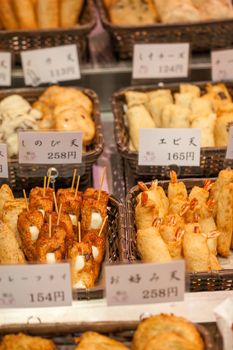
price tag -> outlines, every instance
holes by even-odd
[[[7,152],[7,148],[6,144],[0,144],[0,178],[8,178],[8,161]]]
[[[231,127],[230,125],[229,131],[228,142],[226,154],[226,159],[233,159],[233,124]]]
[[[46,132],[21,131],[18,133],[19,137],[19,163],[24,164],[77,164],[82,162],[82,132]]]
[[[133,79],[154,78],[158,79],[167,78],[176,78],[178,77],[183,78],[188,77],[189,65],[189,55],[190,45],[187,43],[183,43],[179,44],[138,44],[134,45],[133,64]]]
[[[163,166],[173,165],[186,166],[200,166],[200,136],[201,132],[200,129],[188,129],[158,128],[152,129],[140,129],[139,136],[139,165],[144,166],[150,165]]]
[[[105,267],[106,277],[106,296],[108,305],[122,305],[139,304],[160,303],[177,301],[181,301],[184,299],[185,285],[185,266],[184,261],[172,261],[172,262],[161,264],[147,263],[143,263],[127,265],[109,265]]]
[[[68,306],[72,304],[72,291],[71,286],[70,263],[60,263],[58,264],[46,264],[28,265],[0,266],[0,308],[32,307]]]
[[[44,49],[32,50],[21,52],[21,57],[23,69],[25,84],[28,85],[37,86],[43,83],[55,83],[59,81],[63,81],[80,79],[80,70],[78,58],[76,45],[66,45],[57,47]]]
[[[222,50],[212,51],[211,54],[212,78],[212,80],[215,81],[232,80],[233,78],[233,49],[229,49],[231,50]]]
[[[5,52],[0,52],[0,86],[11,86],[11,64],[12,62],[11,53]]]

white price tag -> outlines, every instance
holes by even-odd
[[[226,159],[233,159],[233,124],[231,127],[230,125],[228,140],[228,142],[226,154]]]
[[[140,304],[161,303],[166,302],[181,301],[184,299],[185,285],[185,265],[184,261],[172,261],[172,262],[161,264],[147,263],[143,263],[127,265],[109,265],[105,267],[106,277],[106,289],[107,305],[121,305]]]
[[[154,128],[152,129],[140,129],[139,136],[139,160],[138,164],[142,166],[152,165],[161,166],[175,165],[182,166],[200,166],[200,137],[201,133],[200,129],[188,129],[160,128]]]
[[[153,78],[157,79],[168,78],[175,78],[179,77],[183,78],[188,77],[189,67],[189,55],[190,45],[187,43],[183,43],[179,44],[138,44],[134,45],[133,64],[133,79]]]
[[[232,80],[233,78],[233,49],[228,49],[230,50],[222,50],[212,51],[211,54],[212,78],[212,80],[215,81]]]
[[[77,53],[77,49],[76,45],[66,45],[57,47],[44,49],[32,50],[21,52],[21,57],[22,63],[25,82],[26,86],[27,85],[37,86],[43,83],[55,83],[59,81],[63,81],[80,79],[80,70],[78,57]]]
[[[18,133],[19,137],[19,163],[24,164],[77,164],[82,162],[82,132],[41,132],[21,131]]]
[[[8,178],[8,161],[7,152],[7,148],[6,144],[0,144],[0,178]]]
[[[71,286],[70,263],[60,263],[58,264],[46,264],[30,265],[0,266],[0,308],[32,307],[68,306],[72,304],[72,291]]]
[[[11,76],[12,62],[11,53],[5,52],[0,52],[0,86],[11,86]]]

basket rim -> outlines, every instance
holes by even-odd
[[[97,7],[99,11],[101,20],[105,28],[111,31],[126,31],[130,32],[143,31],[153,31],[157,29],[164,29],[162,28],[178,29],[194,28],[198,27],[200,29],[201,26],[207,27],[208,25],[213,26],[219,25],[220,26],[224,24],[229,24],[233,25],[233,19],[230,18],[224,19],[208,20],[195,22],[173,23],[165,23],[157,22],[153,24],[141,25],[143,26],[135,25],[136,26],[129,25],[125,25],[125,26],[113,24],[110,20],[105,7],[103,3],[103,0],[96,0]]]
[[[132,243],[133,237],[133,233],[135,230],[135,226],[132,219],[132,216],[135,209],[133,207],[132,200],[135,196],[135,192],[139,190],[138,185],[131,187],[126,196],[126,207],[127,237],[128,241]],[[233,278],[233,268],[229,269],[224,269],[217,271],[216,270],[199,272],[186,272],[186,276],[189,276],[189,278],[208,278],[206,279],[222,278],[226,279],[228,277]],[[181,180],[186,184],[188,182],[194,183],[194,185],[198,185],[204,182],[207,178],[186,178]],[[170,182],[169,180],[159,180],[158,183],[161,186]],[[137,257],[132,256],[132,249],[130,248],[131,255],[128,260],[132,260]],[[152,181],[144,183],[148,186],[151,186]],[[215,180],[217,178],[211,178],[211,180]],[[136,259],[136,261],[142,261],[137,259]]]
[[[47,35],[52,34],[50,35],[63,34],[75,34],[73,33],[87,34],[94,28],[97,22],[95,13],[93,0],[86,0],[84,6],[85,10],[88,10],[90,15],[90,19],[91,20],[86,23],[82,24],[76,24],[75,26],[67,28],[63,28],[29,29],[28,30],[24,29],[11,30],[5,29],[0,29],[0,39],[1,37],[2,36],[6,37],[9,36],[19,36],[23,35],[24,36],[28,35],[32,36]]]
[[[101,119],[100,104],[99,98],[97,94],[94,90],[87,88],[70,85],[66,88],[72,88],[80,90],[88,96],[92,100],[93,106],[93,112],[96,131],[94,139],[95,143],[96,141],[95,149],[88,151],[82,155],[82,163],[87,162],[85,163],[91,162],[97,160],[103,151],[104,147],[104,141],[103,128]],[[22,96],[22,95],[26,94],[29,96],[36,97],[38,98],[48,87],[36,87],[32,89],[28,87],[24,87],[22,88],[4,89],[0,89],[0,100],[5,97],[9,95],[17,94]],[[16,158],[8,159],[9,163],[13,164],[18,162],[18,157]]]
[[[121,135],[122,127],[121,129],[122,120],[125,126],[124,117],[122,111],[122,107],[123,105],[121,100],[124,96],[124,93],[128,91],[132,91],[147,92],[153,90],[170,88],[171,89],[178,89],[180,82],[176,83],[164,83],[162,87],[157,84],[141,85],[137,85],[120,88],[119,90],[113,93],[111,100],[113,116],[114,116],[114,133],[118,151],[125,159],[130,159],[136,161],[138,157],[139,151],[134,151],[129,149],[129,143],[127,146],[122,144]],[[216,152],[226,152],[226,147],[201,147],[201,156],[211,153]],[[199,81],[194,83],[196,86],[203,87],[208,83],[214,83],[211,81]],[[225,81],[221,82],[233,88],[233,82]],[[188,83],[193,83],[191,82],[185,82]]]

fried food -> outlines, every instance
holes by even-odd
[[[174,333],[193,345],[192,350],[204,350],[204,344],[201,337],[199,333],[193,324],[183,318],[172,315],[161,314],[143,320],[138,326],[133,338],[133,343],[132,350],[138,350],[151,349],[148,347],[146,347],[149,341],[155,337],[159,337],[163,334],[168,334],[168,343],[169,341],[169,332]],[[152,344],[155,344],[154,340]],[[168,348],[165,347],[164,350]]]
[[[2,340],[0,344],[0,350],[20,350],[18,349],[25,350],[56,350],[56,347],[52,340],[44,339],[40,337],[26,335],[22,333],[18,333],[20,334],[12,335],[5,335]]]
[[[4,28],[11,30],[17,29],[19,26],[15,13],[14,13],[12,5],[11,0],[0,0],[0,16],[1,22]]]
[[[59,0],[45,0],[47,1],[41,0],[37,0],[37,8],[38,24],[39,28],[43,29],[54,28],[58,28],[59,26]]]
[[[166,332],[151,338],[147,343],[144,349],[145,350],[172,350],[176,349],[183,350],[196,350],[196,347],[191,342],[179,335],[175,332]]]
[[[104,258],[105,250],[105,238],[94,233],[88,233],[84,236],[83,241],[89,244],[91,246],[93,258],[94,260],[94,267],[95,279],[97,279],[99,274],[100,268],[100,266]]]
[[[44,263],[48,262],[49,263],[60,261],[64,259],[66,254],[66,249],[65,242],[66,232],[64,224],[61,224],[51,227],[51,238],[49,232],[49,226],[46,222],[42,227],[40,231],[39,236],[36,242],[36,251],[37,261]]]
[[[66,233],[65,243],[67,248],[70,246],[72,246],[73,242],[75,239],[75,234],[73,229],[73,225],[70,217],[69,214],[65,213],[66,212],[61,212],[60,217],[59,223],[63,224],[65,229]],[[51,214],[51,221],[52,225],[57,225],[58,221],[58,213],[54,212],[50,213],[52,214],[46,213],[45,218],[45,222],[49,223],[49,217]]]
[[[97,333],[95,332],[84,332],[81,337],[76,340],[79,344],[76,350],[129,350],[125,345],[115,340]]]
[[[25,210],[23,210],[19,215],[18,217],[17,226],[20,237],[22,244],[22,248],[23,250],[25,255],[29,261],[36,261],[36,242],[38,238],[39,234],[40,231],[44,222],[43,214],[40,212],[36,210],[31,211]]]
[[[39,26],[37,26],[36,18],[34,10],[33,3],[32,4],[31,0],[13,0],[14,9],[17,17],[18,19],[19,25],[21,29],[35,29]]]
[[[69,248],[68,253],[68,258],[71,262],[71,266],[72,284],[74,288],[90,288],[94,286],[95,281],[95,277],[94,264],[91,245],[86,242],[74,242],[72,247]]]
[[[76,24],[82,9],[84,2],[84,0],[61,0],[61,8],[60,13],[61,23],[61,27],[72,27]]]
[[[21,249],[14,233],[8,226],[8,225],[1,221],[0,222],[0,264],[24,264],[26,263],[24,255]]]
[[[141,257],[144,262],[165,262],[170,261],[172,260],[168,249],[159,232],[158,228],[154,227],[148,227],[150,228],[143,229],[139,229],[137,232],[137,249]]]
[[[14,232],[16,239],[17,239],[20,246],[20,248],[22,244],[21,239],[19,235],[17,227],[18,216],[25,208],[26,210],[26,204],[24,199],[16,199],[5,202],[5,203],[3,207],[2,214],[2,218],[3,222],[7,224],[12,231]]]
[[[0,189],[0,217],[2,217],[2,213],[3,207],[6,201],[9,201],[14,200],[14,196],[11,189],[7,184],[3,184]]]

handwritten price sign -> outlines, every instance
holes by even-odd
[[[72,291],[71,286],[70,265],[67,263],[61,263],[52,265],[44,264],[17,266],[0,266],[0,308],[32,307],[68,306],[72,304]]]
[[[110,265],[105,267],[106,277],[106,296],[108,305],[120,305],[143,304],[180,301],[184,299],[185,283],[185,268],[184,261],[174,261],[171,263],[158,264],[150,263],[144,263],[128,265]]]
[[[0,86],[10,86],[11,84],[11,54],[7,52],[0,52]]]
[[[20,131],[19,134],[19,163],[24,164],[77,164],[82,162],[82,132],[40,132]]]
[[[145,166],[149,165],[166,166],[175,164],[181,166],[200,166],[200,129],[189,129],[155,128],[153,129],[140,129],[139,138],[139,165]]]
[[[43,83],[55,83],[59,81],[66,81],[80,79],[80,70],[78,57],[77,53],[77,49],[76,45],[67,45],[51,48],[25,51],[21,53],[21,57],[25,82],[26,86],[27,85],[37,86]]]
[[[153,78],[157,79],[168,78],[183,78],[188,77],[189,57],[189,43],[184,43],[180,44],[137,44],[134,46],[133,65],[133,79]]]
[[[215,81],[232,80],[233,78],[233,51],[232,49],[230,50],[220,50],[212,51],[211,54],[212,76],[212,80]]]

